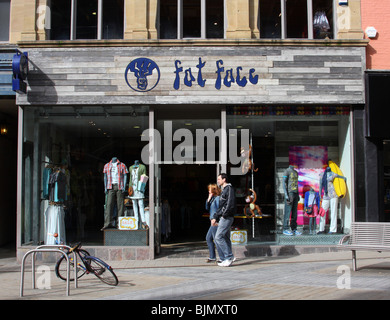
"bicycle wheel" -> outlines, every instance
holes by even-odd
[[[90,256],[86,258],[86,263],[89,263],[89,267],[91,272],[92,272],[103,282],[107,284],[112,286],[116,286],[118,283],[118,279],[112,268],[103,261],[98,258]]]
[[[57,262],[55,268],[55,273],[57,277],[61,279],[66,281],[67,279],[67,263],[66,259],[62,254],[61,257]],[[74,281],[74,272],[72,271],[74,267],[73,254],[68,254],[70,266],[70,281]],[[78,262],[77,279],[81,278],[86,272],[86,270],[82,263],[83,262]],[[78,250],[82,256],[88,256],[90,255],[86,250],[80,249]]]

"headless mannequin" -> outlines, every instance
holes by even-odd
[[[146,220],[144,206],[144,193],[138,189],[138,183],[142,174],[146,174],[146,167],[137,160],[136,159],[134,163],[130,168],[130,184],[133,188],[133,193],[130,197],[132,200],[133,208],[134,212],[134,216],[138,219],[139,213],[141,220],[141,227],[147,230],[148,226],[146,223]]]
[[[114,223],[112,221],[114,206],[116,202],[116,206],[117,204],[118,217],[123,216],[124,212],[124,198],[125,188],[127,181],[127,175],[128,171],[124,164],[119,161],[117,157],[113,157],[111,161],[105,165],[104,174],[104,186],[106,197],[105,219],[103,228],[101,229],[103,230],[107,228]],[[109,176],[112,179],[109,182]]]
[[[286,169],[283,175],[283,184],[285,199],[285,204],[283,228],[283,234],[288,235],[302,235],[297,229],[297,208],[299,200],[298,187],[298,173],[293,165],[290,165],[288,169]],[[291,231],[289,230],[291,227]]]
[[[322,191],[325,191],[323,196],[321,205],[325,212],[330,209],[330,226],[329,233],[331,234],[337,232],[337,219],[338,201],[338,197],[334,189],[333,184],[333,180],[336,178],[343,178],[346,182],[346,177],[341,176],[331,171],[330,167],[327,167],[324,172],[320,179],[319,183],[320,187],[319,190],[319,194],[322,195]],[[319,233],[324,233],[325,229],[325,224],[326,214],[323,216],[321,216],[320,221]],[[327,186],[324,185],[323,178],[326,175],[326,180]]]

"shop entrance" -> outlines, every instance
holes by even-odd
[[[209,183],[216,183],[217,171],[216,165],[204,164],[184,164],[180,165],[174,164],[161,165],[161,197],[162,203],[161,228],[161,239],[162,243],[193,242],[204,241],[210,223],[208,217],[204,216],[205,212],[205,202],[208,196],[207,187]]]

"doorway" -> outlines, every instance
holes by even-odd
[[[205,216],[205,203],[208,196],[208,192],[207,187],[209,183],[216,183],[216,165],[202,164],[184,164],[180,165],[174,164],[161,165],[161,197],[163,204],[169,204],[170,212],[170,219],[166,219],[163,211],[161,231],[161,237],[162,243],[194,242],[205,241],[205,237],[210,224],[208,216]]]

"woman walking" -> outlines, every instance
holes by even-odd
[[[220,190],[216,184],[209,184],[208,189],[209,195],[206,201],[206,209],[210,214],[210,220],[215,219],[215,214],[219,206]],[[206,261],[207,263],[216,261],[215,245],[214,241],[216,232],[219,225],[212,225],[210,221],[210,225],[210,226],[206,236],[206,239],[209,250],[209,257]]]

